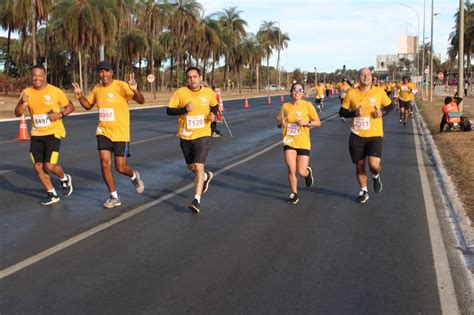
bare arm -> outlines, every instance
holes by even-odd
[[[87,110],[89,110],[96,104],[90,104],[88,100],[84,97],[83,93],[80,87],[77,83],[74,82],[72,83],[73,87],[73,92],[76,97],[80,103],[83,108]]]
[[[28,106],[28,102],[29,96],[23,93],[18,103],[15,108],[15,116],[18,117],[24,114],[25,111]]]

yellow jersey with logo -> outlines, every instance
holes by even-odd
[[[127,83],[119,80],[113,80],[109,86],[104,86],[100,83],[95,85],[87,97],[90,104],[94,104],[97,106],[99,113],[99,123],[96,131],[96,135],[102,135],[114,142],[130,142],[130,116],[128,102],[135,95]]]
[[[184,140],[192,140],[207,136],[211,136],[211,129],[210,127],[211,121],[207,118],[211,111],[211,107],[218,105],[216,94],[210,88],[204,87],[201,88],[197,91],[193,91],[187,87],[181,87],[173,94],[167,107],[174,108],[181,108],[186,107],[188,103],[192,103],[194,110],[178,116],[178,131],[177,136]]]
[[[57,138],[62,138],[66,136],[66,132],[62,120],[50,121],[47,113],[51,111],[56,113],[60,112],[62,106],[66,106],[69,102],[68,98],[62,90],[48,83],[46,87],[40,90],[31,87],[23,90],[23,93],[29,96],[28,102],[28,106],[31,117],[32,125],[31,132],[32,136],[38,136],[53,135]]]
[[[324,98],[324,94],[326,89],[325,88],[323,85],[319,85],[315,87],[316,94],[316,98],[320,99],[323,98]]]
[[[307,121],[318,119],[318,115],[312,103],[304,100],[300,100],[295,104],[288,102],[283,104],[277,117],[278,122],[282,124],[283,145],[284,144],[296,149],[303,149],[310,150],[311,146],[310,135],[310,127],[303,127],[298,125],[298,120]]]
[[[412,90],[416,90],[416,86],[412,83],[408,82],[406,84],[400,83],[398,84],[399,98],[404,101],[407,102],[414,99],[414,95],[412,92]]]
[[[355,134],[361,137],[383,137],[383,118],[375,118],[371,115],[376,109],[391,105],[391,100],[381,88],[372,86],[369,90],[365,92],[358,89],[353,89],[349,91],[341,106],[348,110],[355,111],[361,106],[365,111],[363,116],[359,117],[353,117],[351,131]]]

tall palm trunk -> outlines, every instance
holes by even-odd
[[[277,55],[277,64],[278,80],[278,87],[282,86],[281,85],[280,68],[280,48],[278,48]]]
[[[170,92],[172,91],[173,85],[173,57],[170,57]]]
[[[270,82],[269,78],[270,74],[269,65],[269,56],[267,56],[267,86],[270,92]]]
[[[214,52],[213,55],[213,60],[212,64],[211,77],[211,86],[215,86],[214,81],[214,77],[215,65],[215,61]]]
[[[257,63],[256,67],[255,71],[256,69],[256,83],[258,92],[262,91],[261,90],[260,83],[260,65],[261,64]]]
[[[7,52],[6,56],[5,67],[7,78],[9,77],[10,71],[10,52],[11,34],[11,29],[10,25],[8,30],[7,45]],[[5,87],[5,95],[8,95],[9,89],[9,84],[6,84]]]
[[[36,46],[36,25],[37,21],[36,10],[36,0],[32,0],[31,5],[31,22],[32,42],[32,65],[36,64],[37,57]]]

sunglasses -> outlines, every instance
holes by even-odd
[[[295,88],[291,91],[294,92],[304,92],[304,89],[300,88],[301,89]]]

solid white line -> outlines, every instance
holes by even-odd
[[[419,137],[416,132],[420,129],[418,127],[415,131],[415,123],[412,119],[413,124],[412,129],[413,129],[416,151],[417,161],[426,211],[432,250],[439,294],[442,314],[460,314],[459,308],[455,292],[451,273],[445,247],[443,240],[438,218],[428,177],[426,171],[423,159],[423,154],[420,145]]]
[[[11,139],[13,140],[9,140],[1,142],[0,143],[1,144],[3,144],[15,142],[18,140],[14,139]]]
[[[144,204],[121,215],[113,219],[103,223],[75,236],[45,250],[37,254],[15,264],[0,271],[0,279],[2,279],[32,265],[48,257],[73,245],[108,228],[113,226],[121,222],[169,199],[195,186],[193,182],[180,188],[157,199]],[[251,160],[276,147],[281,145],[281,139],[277,142],[272,144],[248,157],[227,166],[214,173],[216,176],[239,165]],[[321,121],[322,123],[335,117],[337,113]]]
[[[168,135],[164,135],[150,138],[137,141],[134,141],[130,143],[132,144],[139,144],[148,142],[165,138],[170,137],[176,135],[174,134],[166,134]]]

